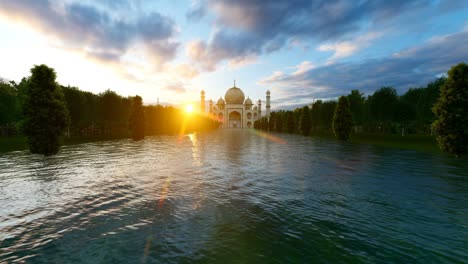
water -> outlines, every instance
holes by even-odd
[[[59,155],[46,158],[24,152],[0,154],[0,262],[54,263],[341,263],[462,263],[468,259],[468,162],[441,155],[340,143],[284,134],[262,135],[255,131],[228,130],[204,134],[194,134],[178,138],[168,136],[152,137],[136,143],[128,140],[102,142],[63,147]]]

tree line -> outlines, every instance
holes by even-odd
[[[76,87],[62,86],[57,83],[55,70],[44,65],[39,65],[31,68],[31,76],[23,78],[19,83],[0,81],[0,135],[7,136],[22,134],[27,136],[31,151],[52,153],[57,151],[52,146],[57,145],[51,141],[57,140],[57,136],[66,135],[66,136],[87,137],[101,136],[106,137],[133,137],[136,141],[147,135],[186,133],[217,128],[220,123],[206,116],[193,114],[189,117],[181,110],[171,106],[151,105],[143,106],[141,97],[137,96],[124,97],[110,90],[97,94],[80,90]],[[33,151],[36,140],[51,146],[48,150]],[[43,132],[42,137],[31,140],[34,136]]]
[[[332,134],[341,139],[347,139],[350,133],[363,133],[408,134],[425,134],[436,135],[441,149],[458,156],[468,151],[468,64],[460,63],[449,70],[448,77],[443,76],[434,80],[424,87],[410,88],[403,95],[398,95],[396,89],[389,87],[382,87],[367,97],[358,90],[353,90],[347,95],[340,97],[338,102],[334,100],[326,101],[319,100],[309,105],[290,111],[280,111],[272,112],[269,119],[263,117],[254,123],[254,128],[264,130],[310,135]]]
[[[348,99],[353,123],[353,132],[358,133],[362,132],[373,133],[398,133],[431,134],[431,123],[435,120],[435,116],[431,109],[439,96],[439,88],[446,83],[447,77],[440,77],[427,85],[426,87],[410,88],[404,95],[398,95],[395,88],[389,87],[383,87],[366,97],[363,93],[358,90],[352,90],[349,94],[344,96]],[[271,113],[269,121],[264,117],[254,125],[259,129],[308,135],[330,133],[332,132],[332,124],[334,112],[338,102],[334,100],[326,101],[318,100],[311,104],[291,111],[282,110]]]
[[[128,133],[129,127],[140,126],[139,130],[143,130],[145,135],[172,134],[180,133],[183,125],[186,133],[216,128],[220,125],[218,122],[202,115],[193,115],[187,118],[183,110],[172,106],[152,105],[142,105],[142,100],[140,96],[128,97],[122,97],[113,91],[109,90],[99,94],[95,94],[79,90],[75,87],[62,87],[66,103],[70,113],[71,129],[71,133],[77,135],[93,135],[97,134],[116,135],[120,135]]]

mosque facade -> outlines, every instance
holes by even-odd
[[[245,99],[244,92],[236,86],[234,81],[234,86],[228,89],[225,94],[224,99],[220,97],[215,104],[213,100],[209,100],[209,108],[208,110],[209,114],[217,118],[221,123],[222,128],[253,128],[254,122],[262,117],[262,102],[260,99],[255,106],[250,98]],[[270,114],[270,91],[266,91],[266,104],[265,117],[269,118]],[[205,113],[205,92],[201,90],[201,111]]]

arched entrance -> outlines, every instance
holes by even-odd
[[[229,128],[242,128],[241,121],[241,114],[239,112],[235,111],[229,113]]]

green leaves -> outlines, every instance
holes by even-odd
[[[310,111],[308,106],[304,106],[302,109],[301,118],[301,130],[303,135],[305,136],[309,135],[311,126],[311,122]]]
[[[142,98],[140,96],[136,96],[133,98],[132,111],[130,118],[130,123],[132,131],[132,136],[133,140],[137,141],[142,139],[144,138],[145,126],[145,119],[142,102]]]
[[[17,95],[17,91],[11,84],[0,81],[0,126],[11,123],[15,121],[19,118],[19,107],[18,103],[16,99]]]
[[[464,63],[460,63],[449,70],[447,80],[440,90],[440,96],[433,108],[433,111],[437,118],[437,120],[432,124],[433,128],[437,134],[437,140],[441,149],[449,153],[454,154],[458,157],[467,152],[468,148],[468,69],[468,65]]]
[[[342,140],[346,140],[349,138],[352,128],[353,122],[352,115],[350,109],[348,98],[344,96],[341,96],[335,109],[332,125],[334,134],[338,139]]]
[[[54,70],[44,65],[36,65],[31,70],[32,75],[29,80],[25,95],[23,107],[24,117],[24,131],[28,139],[28,144],[31,152],[47,156],[56,154],[59,150],[59,138],[69,123],[69,118],[68,113],[63,96],[62,91],[56,82],[56,74]]]

